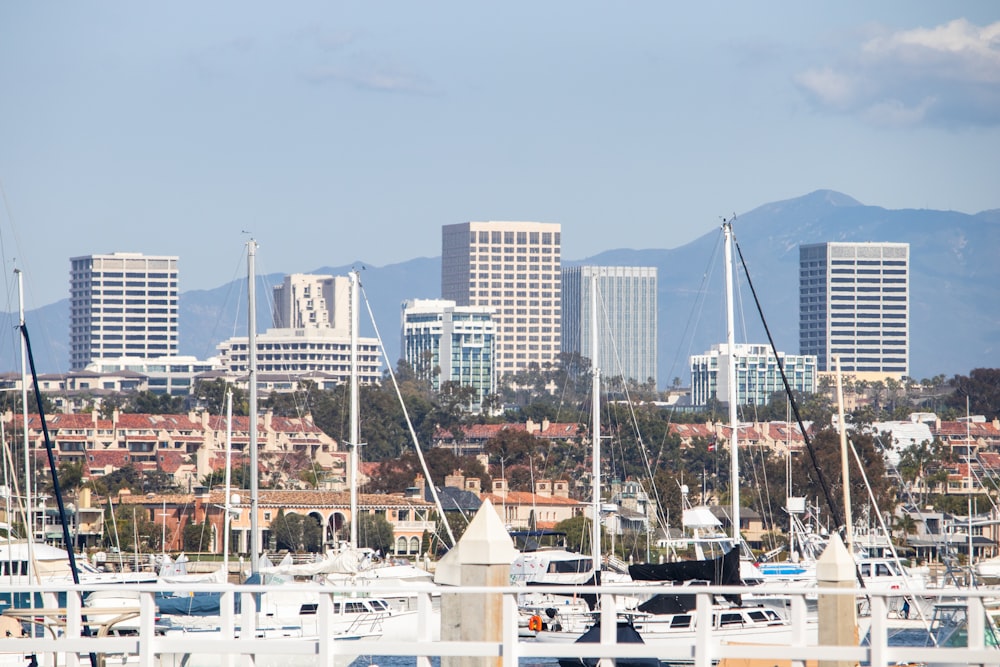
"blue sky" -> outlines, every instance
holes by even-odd
[[[612,248],[675,248],[716,227],[719,217],[822,188],[837,189],[867,204],[896,208],[953,209],[971,213],[1000,206],[1000,7],[997,3],[904,1],[823,3],[514,2],[177,2],[0,3],[0,240],[7,283],[15,260],[26,272],[29,309],[67,297],[70,256],[119,251],[180,255],[181,290],[212,288],[241,275],[246,229],[259,241],[259,272],[301,272],[360,260],[377,266],[440,253],[440,226],[470,220],[534,220],[562,223],[565,259],[579,259]]]

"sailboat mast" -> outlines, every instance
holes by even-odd
[[[358,545],[358,502],[357,489],[359,464],[358,449],[360,439],[359,418],[358,360],[359,294],[359,276],[356,270],[349,273],[351,290],[350,299],[350,439],[351,454],[350,465],[350,546],[356,549]]]
[[[968,394],[966,400],[967,404],[966,419],[966,449],[967,479],[968,523],[967,529],[968,537],[968,560],[970,571],[970,581],[974,572],[973,567],[973,558],[974,554],[973,541],[972,508],[972,481],[971,476],[972,448],[971,429],[970,400]]]
[[[838,424],[840,440],[843,491],[845,507],[845,545],[852,556],[854,555],[853,546],[854,541],[851,496],[849,480],[849,470],[847,437],[844,413],[844,404],[840,356],[836,354],[834,358],[836,369],[836,378],[838,409]]]
[[[34,538],[34,530],[30,444],[28,425],[27,372],[27,357],[26,344],[22,335],[20,343],[21,357],[21,387],[24,460],[24,478],[26,529],[26,535],[30,562],[34,561],[32,553]],[[13,270],[17,278],[18,296],[19,328],[23,330],[25,325],[23,286],[23,273],[18,269]]]
[[[258,521],[258,468],[257,433],[257,367],[255,283],[255,256],[257,244],[252,238],[248,243],[248,382],[249,399],[248,420],[249,426],[250,496],[250,532],[251,572],[255,574],[259,572],[260,539]]]
[[[224,554],[224,571],[228,578],[229,572],[229,559],[232,501],[231,493],[232,437],[232,390],[228,389],[226,395],[226,447],[225,493],[223,529],[224,529],[223,548]]]
[[[727,338],[728,356],[727,373],[729,421],[731,429],[730,456],[731,481],[730,483],[733,546],[737,549],[740,542],[740,497],[738,457],[738,426],[737,407],[738,395],[736,381],[736,362],[734,308],[734,298],[732,236],[731,220],[723,223],[727,314]]]
[[[591,547],[594,572],[600,571],[601,562],[600,551],[601,538],[600,519],[601,502],[600,463],[601,453],[600,430],[600,371],[598,363],[598,301],[597,297],[598,281],[597,269],[591,276],[590,295],[590,315],[592,382],[592,488],[593,515],[592,542]]]

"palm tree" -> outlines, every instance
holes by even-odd
[[[907,536],[917,533],[917,522],[910,513],[904,512],[895,518],[893,528],[894,532],[898,531],[898,544],[904,544]]]

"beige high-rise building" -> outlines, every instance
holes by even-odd
[[[455,301],[458,306],[491,306],[497,323],[495,365],[498,376],[527,370],[532,361],[542,367],[557,362],[560,348],[561,304],[561,226],[555,223],[486,221],[445,225],[442,230],[442,298]]]
[[[330,328],[349,333],[350,323],[349,303],[350,299],[350,281],[348,277],[313,274],[293,274],[285,276],[282,284],[273,287],[274,309],[273,322],[275,328],[303,329],[308,328]]]

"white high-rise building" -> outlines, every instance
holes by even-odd
[[[735,344],[735,355],[730,354],[728,344],[718,344],[704,354],[690,356],[692,405],[705,406],[711,398],[727,404],[729,400],[728,375],[729,364],[735,363],[736,391],[738,405],[766,405],[774,393],[785,391],[778,364],[779,359],[792,390],[804,393],[816,392],[817,372],[817,362],[814,355],[790,355],[779,351],[776,359],[769,345],[759,344]]]
[[[333,382],[347,382],[350,377],[350,350],[351,286],[349,277],[320,275],[294,274],[285,277],[282,284],[274,287],[275,311],[273,319],[276,326],[256,336],[258,372],[291,377],[312,374],[322,374]],[[381,378],[381,354],[377,338],[359,337],[358,342],[358,373],[361,384],[377,383]],[[221,366],[229,373],[245,373],[249,365],[249,345],[247,335],[224,341],[217,346]]]
[[[273,323],[276,328],[331,328],[349,332],[350,322],[349,306],[350,282],[349,277],[311,274],[292,274],[285,276],[282,284],[273,287],[274,308]]]
[[[454,382],[475,391],[474,405],[470,407],[478,411],[484,399],[495,392],[494,350],[496,326],[492,318],[493,309],[485,306],[457,306],[454,301],[442,300],[416,299],[404,301],[402,316],[402,341],[403,357],[418,377],[429,381],[435,391],[439,391],[443,383]]]
[[[835,371],[833,356],[839,355],[842,370],[858,377],[904,376],[909,374],[909,243],[863,243],[829,242],[800,246],[800,354],[816,355],[820,371]]]
[[[496,369],[498,376],[524,371],[533,363],[543,368],[557,363],[560,350],[561,305],[561,226],[552,222],[469,222],[444,226],[442,232],[442,298],[455,301],[458,306],[488,306],[493,308],[496,324]]]
[[[565,267],[562,271],[562,305],[561,348],[563,352],[576,353],[588,358],[592,355],[591,308],[591,280],[596,274],[598,297],[598,359],[602,375],[644,383],[648,380],[655,382],[657,374],[657,268],[651,267],[600,266]]]
[[[137,253],[116,252],[111,254],[71,257],[70,370],[82,370],[94,360],[121,357],[150,358],[178,355],[178,256],[147,256]]]

